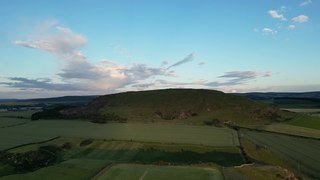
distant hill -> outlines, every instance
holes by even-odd
[[[141,91],[135,92],[129,92],[100,96],[96,98],[86,106],[77,108],[71,108],[59,109],[60,117],[75,117],[84,118],[82,117],[116,118],[120,117],[129,121],[143,121],[147,122],[154,121],[173,121],[197,124],[212,120],[222,122],[229,121],[240,124],[260,124],[283,119],[282,113],[279,109],[271,107],[265,104],[256,102],[245,97],[229,94],[213,90],[191,89],[166,89],[164,90]]]
[[[320,92],[312,92],[292,93],[283,93],[273,92],[267,93],[253,92],[255,93],[250,93],[236,94],[238,95],[247,97],[253,100],[262,102],[270,104],[277,107],[284,108],[320,108]]]
[[[0,103],[2,104],[13,105],[40,105],[38,104],[47,105],[59,105],[63,104],[74,105],[83,105],[88,103],[98,96],[64,96],[62,97],[45,98],[29,99],[22,99],[24,100],[18,99],[0,99]]]
[[[19,102],[31,102],[36,103],[53,104],[84,104],[88,103],[98,96],[64,96],[62,97],[45,98],[31,99],[23,100],[19,100]]]

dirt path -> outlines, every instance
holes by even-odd
[[[147,175],[148,171],[148,169],[145,170],[145,171],[139,179],[139,180],[143,180],[146,175]]]

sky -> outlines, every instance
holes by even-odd
[[[287,92],[320,91],[320,0],[314,0],[197,0],[86,0],[1,0],[0,5],[0,99],[13,98],[29,98],[52,97],[71,95],[98,95],[129,91],[171,88],[198,88],[219,90],[225,92]]]

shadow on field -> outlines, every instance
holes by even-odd
[[[242,155],[238,153],[234,153],[217,151],[213,151],[202,153],[195,152],[182,150],[178,152],[172,152],[154,149],[150,148],[151,149],[117,150],[90,149],[89,149],[73,155],[72,158],[91,158],[104,159],[113,161],[126,162],[148,163],[163,164],[169,164],[167,163],[176,164],[186,164],[209,163],[214,163],[223,166],[236,166],[241,164],[246,163]]]

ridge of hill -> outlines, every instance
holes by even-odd
[[[168,120],[192,124],[214,123],[216,124],[228,122],[240,124],[264,124],[276,121],[280,121],[284,119],[283,114],[280,110],[262,103],[256,102],[245,97],[230,94],[226,94],[220,91],[200,89],[164,89],[162,90],[156,90],[129,92],[99,96],[85,106],[74,108],[63,108],[58,110],[61,116],[70,118],[74,117],[79,118],[94,118],[99,119],[98,122],[104,122],[104,119],[118,119],[136,122],[139,121],[145,122],[164,121]]]

